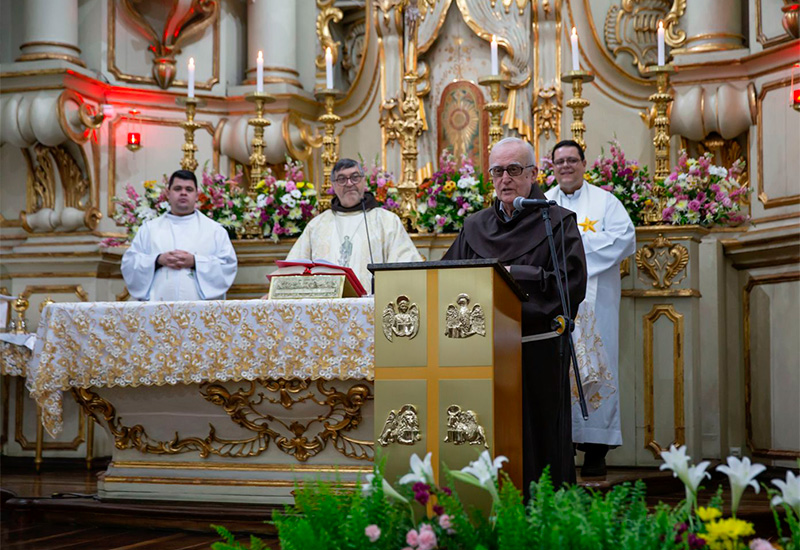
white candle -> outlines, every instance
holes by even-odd
[[[572,64],[572,71],[580,71],[579,60],[579,56],[578,39],[577,32],[574,26],[571,33],[571,42]]]
[[[491,75],[498,75],[499,73],[498,45],[497,39],[495,35],[492,35],[491,46]]]
[[[665,66],[665,30],[663,25],[663,21],[659,21],[657,33],[657,62],[658,66]]]
[[[188,66],[188,98],[194,98],[195,78],[195,63],[193,57],[189,59]]]
[[[263,60],[263,52],[259,50],[257,58],[257,68],[256,85],[258,93],[263,93]]]
[[[333,58],[331,49],[328,45],[326,48],[325,60],[326,70],[326,89],[333,89],[333,71],[332,66]]]

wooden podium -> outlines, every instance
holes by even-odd
[[[434,471],[438,481],[442,463],[452,470],[464,467],[487,448],[493,456],[504,455],[510,459],[505,468],[518,488],[522,486],[521,301],[528,299],[504,267],[494,260],[467,260],[398,264],[377,264],[368,266],[375,275],[375,418],[376,458],[387,457],[386,476],[391,483],[408,471],[410,456],[415,453],[422,457],[432,451]]]

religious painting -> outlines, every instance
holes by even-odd
[[[450,150],[459,164],[463,155],[470,159],[477,170],[486,173],[488,166],[488,117],[483,108],[484,102],[482,91],[473,83],[466,81],[456,81],[449,84],[442,93],[437,112],[437,158],[446,149]]]

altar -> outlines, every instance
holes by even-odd
[[[338,478],[350,487],[373,468],[373,301],[369,299],[336,300],[307,300],[52,304],[44,309],[27,380],[28,388],[42,410],[42,423],[52,436],[62,430],[62,403],[67,391],[104,428],[113,443],[111,463],[99,480],[98,494],[101,499],[196,500],[223,502],[290,502],[294,485],[305,480]]]

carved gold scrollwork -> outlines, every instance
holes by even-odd
[[[462,293],[457,296],[456,304],[449,304],[446,311],[446,326],[445,335],[450,338],[467,338],[476,334],[486,336],[486,321],[484,313],[480,304],[475,304],[470,308],[470,298],[468,294]]]
[[[35,156],[35,162],[28,149],[22,149],[28,168],[28,175],[26,189],[26,212],[32,214],[44,208],[55,208],[55,166],[49,154],[49,148],[38,143],[33,146],[33,152]]]
[[[630,275],[631,259],[632,258],[628,257],[623,259],[620,265],[620,278],[622,279]]]
[[[645,245],[636,251],[635,258],[640,281],[651,284],[656,289],[666,289],[684,280],[687,274],[686,270],[689,260],[689,250],[681,244],[674,244],[661,233],[651,244]],[[674,280],[681,273],[680,279]],[[646,279],[641,277],[645,275]]]
[[[418,307],[415,303],[412,303],[408,297],[404,295],[399,295],[394,302],[389,302],[383,310],[382,319],[382,325],[383,333],[387,340],[392,342],[394,336],[412,339],[416,336],[419,330],[420,322],[420,315]]]
[[[163,89],[169,88],[176,75],[176,56],[184,45],[193,37],[197,36],[218,18],[220,13],[220,2],[216,0],[191,0],[190,6],[184,6],[185,2],[173,1],[168,15],[163,23],[163,32],[157,32],[144,15],[140,12],[137,0],[122,0],[121,4],[136,29],[150,44],[149,50],[154,54],[152,74],[157,84]]]
[[[336,0],[317,0],[316,3],[318,11],[316,21],[316,32],[321,48],[321,54],[316,57],[315,64],[318,69],[325,70],[325,58],[326,48],[330,47],[332,55],[333,64],[335,65],[338,59],[339,55],[338,47],[340,46],[340,42],[334,40],[329,26],[331,22],[336,23],[342,20],[343,16],[342,10],[334,6]]]
[[[398,411],[391,410],[388,415],[381,433],[377,440],[380,445],[387,446],[392,443],[396,443],[404,445],[412,445],[421,440],[420,427],[416,407],[411,404],[406,404]]]
[[[552,131],[554,137],[556,137],[560,128],[560,120],[562,111],[561,102],[561,92],[554,86],[539,89],[536,99],[536,103],[533,110],[535,121],[536,132],[540,137],[543,133],[548,140]]]
[[[356,429],[362,421],[362,407],[373,398],[370,386],[358,383],[342,393],[333,387],[327,388],[323,380],[316,380],[316,390],[319,396],[308,390],[311,382],[303,380],[270,380],[258,382],[269,392],[279,394],[277,399],[269,397],[262,392],[256,393],[256,381],[251,381],[248,388],[232,391],[217,383],[203,383],[199,392],[208,401],[221,407],[235,424],[252,433],[251,437],[239,439],[227,439],[217,436],[217,429],[212,425],[206,437],[182,437],[177,433],[170,441],[156,441],[149,437],[142,425],[124,426],[113,405],[89,389],[77,388],[72,390],[76,400],[88,412],[106,421],[118,449],[135,449],[146,454],[176,454],[196,452],[202,457],[213,455],[228,457],[251,457],[260,455],[268,449],[270,442],[274,442],[279,450],[303,462],[323,451],[330,442],[337,451],[347,457],[362,460],[372,460],[374,453],[374,442],[349,437],[346,432]],[[326,410],[306,422],[283,420],[272,414],[258,411],[258,406],[265,402],[280,403],[286,410],[304,401],[312,401]],[[313,423],[322,426],[315,434],[308,433]]]
[[[608,49],[615,57],[624,52],[631,56],[633,65],[637,67],[640,74],[644,74],[645,67],[656,63],[656,37],[659,21],[663,21],[666,29],[665,40],[671,47],[678,47],[686,41],[686,32],[676,28],[686,9],[686,0],[623,0],[618,4],[612,5],[607,12],[604,27],[605,42]]]
[[[90,178],[86,175],[72,155],[64,148],[64,147],[61,146],[50,149],[55,159],[58,170],[65,193],[64,200],[65,206],[82,210],[86,208],[86,203],[84,199],[88,194],[90,190],[91,184]]]
[[[463,411],[460,406],[453,404],[448,407],[447,412],[447,422],[446,435],[443,442],[461,445],[468,443],[471,445],[482,445],[488,449],[484,428],[478,422],[476,412],[469,410]]]

